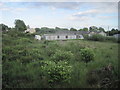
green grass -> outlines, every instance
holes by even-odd
[[[8,34],[9,35],[5,34],[7,35],[3,35],[3,86],[4,88],[9,87],[25,87],[23,88],[29,87],[33,88],[34,87],[39,88],[50,87],[50,86],[47,81],[49,79],[47,74],[43,74],[47,72],[45,72],[40,69],[41,65],[39,65],[39,62],[44,61],[50,60],[53,61],[51,57],[59,50],[63,52],[67,52],[69,51],[73,54],[73,58],[70,60],[68,60],[70,66],[72,66],[72,71],[70,74],[71,78],[69,82],[70,83],[65,83],[57,84],[53,85],[55,89],[55,87],[61,88],[61,87],[65,88],[69,87],[70,88],[87,88],[98,87],[100,86],[96,84],[92,86],[88,83],[87,78],[90,78],[88,73],[95,70],[100,69],[110,64],[114,67],[114,71],[113,74],[116,78],[115,77],[115,81],[118,75],[117,71],[118,67],[118,48],[120,45],[120,44],[111,42],[100,42],[96,41],[76,40],[66,40],[64,41],[60,40],[46,41],[44,40],[40,41],[36,40],[29,36],[19,36],[16,38],[15,38]],[[94,61],[88,63],[86,67],[86,64],[81,59],[80,55],[80,51],[82,48],[86,48],[86,47],[90,48],[94,51],[95,55]],[[34,61],[37,64],[33,65]],[[101,77],[100,77],[101,79],[103,78]]]

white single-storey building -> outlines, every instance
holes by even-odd
[[[44,34],[43,37],[45,40],[61,40],[72,39],[76,39],[76,35],[72,35],[64,34]]]
[[[35,35],[35,39],[39,40],[43,39],[48,40],[61,40],[74,39],[83,39],[85,38],[81,35],[67,34],[45,34],[41,36],[39,35]]]

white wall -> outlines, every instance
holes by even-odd
[[[51,36],[45,36],[45,39],[48,40],[57,40],[57,36],[53,36],[49,35]]]
[[[69,34],[68,39],[76,39],[76,35],[70,35]]]
[[[100,33],[98,33],[104,36],[106,36],[106,33],[102,32]]]
[[[54,36],[50,35],[51,36],[47,35],[45,37],[46,40],[61,40],[72,39],[76,39],[76,35],[53,35]],[[68,36],[68,38],[65,37]],[[59,38],[57,37],[59,36]]]
[[[41,36],[39,35],[35,35],[35,39],[40,40],[41,40]]]

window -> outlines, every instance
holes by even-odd
[[[56,37],[59,38],[59,36]]]
[[[68,36],[65,37],[68,38]]]

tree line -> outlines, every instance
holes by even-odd
[[[108,36],[111,36],[115,34],[120,34],[120,30],[113,28],[109,31],[105,31],[105,29],[101,27],[91,26],[89,28],[85,27],[80,29],[70,28],[71,29],[63,28],[56,27],[54,28],[50,28],[46,27],[36,28],[35,29],[37,33],[54,33],[56,31],[61,30],[62,32],[62,30],[77,31],[102,31],[106,33],[107,33]],[[14,23],[15,25],[16,26],[12,28],[7,26],[8,25],[2,24],[0,24],[0,28],[1,28],[3,32],[10,30],[14,30],[23,31],[27,29],[27,28],[31,28],[28,26],[30,25],[26,26],[23,20],[16,19]]]

